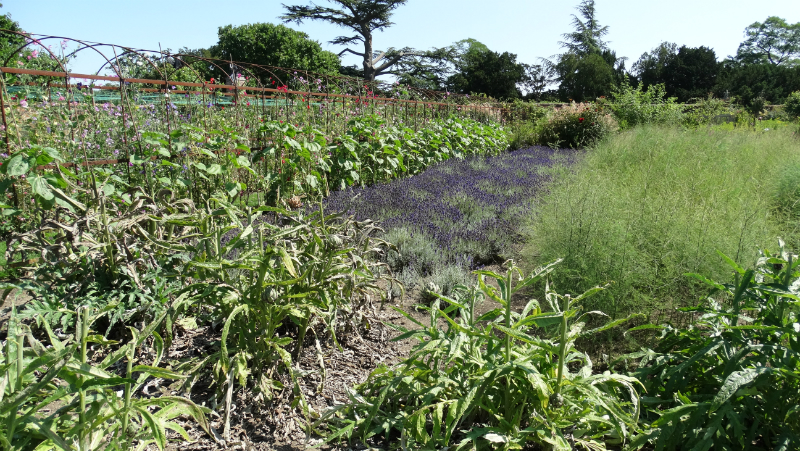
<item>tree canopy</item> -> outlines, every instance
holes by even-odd
[[[598,21],[596,15],[595,0],[583,0],[576,8],[581,16],[573,15],[572,25],[575,29],[571,32],[563,34],[564,41],[558,43],[570,53],[580,56],[586,56],[592,54],[599,54],[608,48],[606,42],[601,39],[609,32],[608,26],[601,26]]]
[[[382,30],[394,24],[390,20],[394,10],[408,1],[406,0],[327,0],[341,7],[339,9],[312,4],[308,6],[296,5],[283,5],[287,13],[280,18],[286,22],[295,22],[299,24],[306,20],[318,20],[331,23],[349,30],[352,34],[338,37],[329,42],[338,45],[347,45],[358,43],[363,44],[363,51],[357,51],[347,48],[338,55],[348,52],[363,58],[363,77],[371,81],[380,75],[393,73],[392,69],[404,59],[413,56],[425,56],[425,52],[418,52],[408,48],[398,49],[390,48],[385,51],[376,51],[373,41],[373,32]]]
[[[218,29],[218,43],[209,50],[212,56],[222,59],[279,67],[306,70],[319,73],[336,74],[339,70],[339,58],[332,52],[324,51],[319,43],[309,38],[307,34],[284,26],[267,23],[257,23],[233,27],[231,24]]]
[[[793,24],[787,23],[784,19],[774,16],[770,16],[763,23],[755,22],[745,29],[746,40],[740,44],[735,59],[744,64],[767,63],[778,65],[796,65],[800,56],[800,23]]]
[[[715,52],[711,49],[703,46],[695,48],[684,46],[678,48],[677,44],[664,42],[650,52],[645,54],[634,64],[633,69],[641,83],[646,87],[664,83],[666,94],[670,97],[676,97],[679,101],[684,102],[692,98],[705,97],[714,90],[720,66],[717,61]]]
[[[581,101],[592,100],[599,96],[610,94],[611,90],[625,77],[624,58],[619,58],[602,38],[608,33],[608,27],[599,24],[594,0],[582,0],[577,9],[580,15],[573,15],[573,31],[563,35],[564,41],[559,42],[566,52],[556,56],[556,62],[546,61],[547,68],[554,76],[554,81],[559,83],[558,95],[562,100]]]
[[[477,93],[482,93],[495,98],[508,99],[519,98],[521,94],[517,86],[522,82],[526,74],[525,66],[516,61],[517,56],[508,52],[500,53],[491,51],[485,45],[473,39],[457,42],[456,47],[462,49],[454,63],[455,73],[448,78],[446,84],[450,91],[464,94]]]
[[[792,67],[767,63],[742,65],[730,60],[722,63],[716,86],[714,90],[715,95],[719,97],[731,96],[736,98],[741,103],[746,105],[754,99],[761,97],[768,103],[782,103],[792,92],[800,90],[800,65]]]
[[[0,57],[4,60],[8,57],[10,53],[24,44],[24,38],[18,35],[9,33],[3,33],[0,37]],[[0,15],[0,29],[2,29],[19,32],[23,32],[18,22],[12,20],[10,14],[6,14],[4,15]]]

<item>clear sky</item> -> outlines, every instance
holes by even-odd
[[[280,23],[278,18],[284,11],[281,4],[308,4],[308,0],[230,0],[226,1],[184,0],[2,0],[1,14],[10,13],[25,31],[149,49],[190,47],[199,48],[216,44],[218,26],[265,22]],[[516,53],[520,62],[533,63],[560,52],[558,43],[562,34],[571,30],[571,17],[579,0],[410,0],[393,15],[394,26],[375,36],[376,49],[407,46],[422,49],[445,46],[462,39],[475,38],[495,51]],[[607,39],[618,55],[629,57],[628,68],[643,53],[666,41],[694,47],[704,45],[715,50],[719,59],[734,54],[743,37],[744,27],[776,14],[792,23],[800,22],[800,0],[672,0],[666,1],[596,0],[600,24],[611,27]],[[347,31],[318,21],[291,26],[305,32],[326,49],[337,53],[344,48],[326,43]],[[95,72],[100,66],[98,58],[87,55],[73,62],[72,71],[79,73]],[[359,63],[357,56],[347,56],[342,61],[348,65]],[[329,3],[325,0],[315,0],[321,6]]]

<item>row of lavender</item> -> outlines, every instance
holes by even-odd
[[[461,160],[453,159],[435,165],[419,175],[363,188],[352,188],[334,193],[326,199],[326,210],[346,212],[359,220],[372,219],[380,221],[385,231],[385,238],[397,246],[398,251],[387,256],[390,267],[406,285],[428,288],[447,294],[455,283],[466,283],[469,270],[500,261],[511,253],[520,242],[520,227],[536,206],[538,198],[552,178],[552,168],[573,165],[578,155],[575,150],[557,150],[538,146],[490,157],[472,157]]]

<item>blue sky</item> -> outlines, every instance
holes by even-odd
[[[207,47],[216,43],[216,33],[219,26],[263,22],[279,23],[278,17],[284,11],[280,3],[307,4],[309,0],[237,0],[233,1],[137,0],[2,0],[1,14],[9,13],[26,31],[148,49],[190,47]],[[408,46],[423,49],[444,46],[465,38],[477,39],[495,51],[516,53],[520,62],[535,63],[560,51],[558,43],[563,33],[570,31],[571,16],[580,0],[561,1],[551,0],[410,0],[407,4],[397,9],[393,18],[395,25],[374,37],[376,48]],[[800,5],[797,0],[675,0],[667,1],[596,0],[599,23],[611,27],[607,38],[618,55],[629,57],[628,68],[643,53],[666,41],[691,46],[705,45],[714,49],[719,59],[735,53],[747,25],[776,14],[792,23],[800,22]],[[344,47],[327,44],[329,40],[344,33],[343,29],[325,23],[311,22],[291,27],[305,32],[326,49],[338,53]],[[73,63],[72,70],[79,73],[95,72],[101,64],[99,58],[84,55]],[[342,59],[346,65],[358,63],[358,57],[349,56]],[[327,4],[327,0],[317,0],[318,4]]]

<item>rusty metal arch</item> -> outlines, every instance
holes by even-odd
[[[49,36],[39,39],[31,39],[29,34],[4,29],[0,29],[0,33],[8,33],[18,35],[30,41],[9,54],[8,58],[3,62],[3,66],[7,66],[12,57],[20,51],[33,44],[38,45],[48,52],[53,60],[57,62],[58,66],[66,73],[66,69],[56,55],[48,48],[43,45],[40,41],[42,39],[59,38],[54,36]]]

